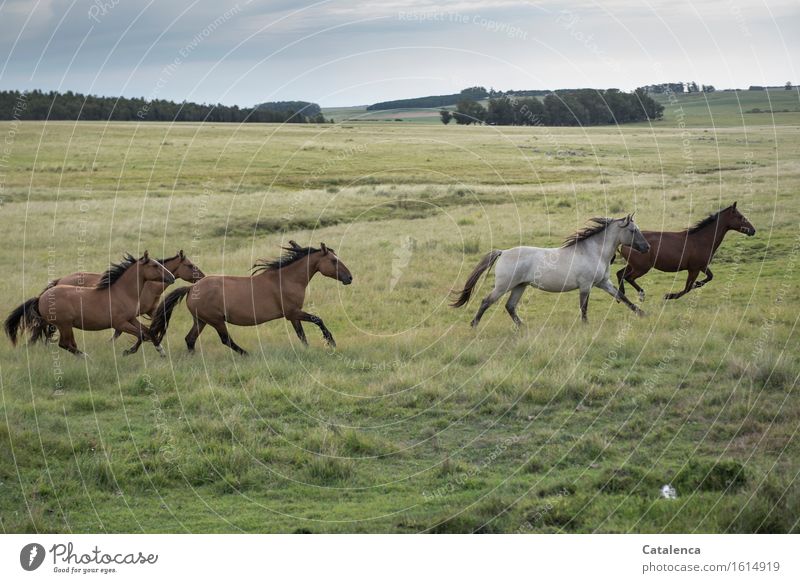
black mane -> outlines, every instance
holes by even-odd
[[[107,289],[117,281],[126,271],[130,267],[138,261],[128,253],[125,253],[121,262],[116,264],[112,264],[108,270],[104,272],[96,286],[96,289]]]
[[[604,231],[615,219],[604,217],[594,217],[588,220],[588,225],[585,227],[580,229],[573,234],[566,238],[561,247],[567,247],[572,246],[593,236]]]
[[[687,229],[688,233],[691,234],[695,233],[707,226],[718,220],[720,214],[726,210],[731,207],[728,207],[715,213],[713,213],[706,217]]]
[[[256,261],[252,268],[252,273],[256,274],[263,271],[270,270],[278,270],[294,263],[301,259],[321,250],[313,247],[287,246],[283,248],[285,253],[278,258],[270,260],[262,259]],[[329,252],[334,250],[328,248]]]
[[[157,259],[156,261],[161,264],[164,265],[166,261],[167,262],[171,261],[179,257],[180,255],[181,254],[176,254],[171,257],[166,258],[162,259]]]

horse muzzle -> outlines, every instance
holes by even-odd
[[[744,227],[739,231],[742,233],[750,237],[755,235],[756,234],[756,230],[754,228],[750,227]]]
[[[353,277],[349,275],[340,278],[341,283],[343,283],[343,285],[349,285],[353,282]]]
[[[650,247],[649,243],[645,242],[644,244],[636,243],[634,243],[633,247],[636,251],[641,253],[645,253],[649,252],[650,248]]]

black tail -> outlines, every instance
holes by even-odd
[[[454,292],[458,297],[455,301],[451,303],[451,307],[457,308],[465,305],[469,300],[472,294],[474,288],[481,276],[490,269],[503,252],[499,250],[494,250],[484,256],[470,275],[467,280],[463,289],[459,291]]]
[[[5,332],[11,341],[12,345],[16,346],[18,339],[18,334],[26,329],[30,330],[32,339],[34,342],[40,339],[44,336],[49,338],[52,334],[48,334],[47,326],[38,309],[39,297],[38,296],[28,300],[13,310],[6,319],[4,324]]]
[[[154,344],[159,345],[165,334],[175,307],[188,293],[193,286],[184,286],[168,294],[156,310],[156,314],[150,325],[150,335],[153,339]]]

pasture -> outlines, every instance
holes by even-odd
[[[111,332],[75,333],[90,358],[80,360],[54,346],[0,345],[0,523],[3,532],[781,532],[800,529],[798,371],[800,113],[725,115],[725,127],[704,125],[700,105],[683,130],[668,106],[664,122],[626,127],[560,128],[463,127],[417,124],[272,125],[85,123],[2,123],[0,133],[11,141],[2,174],[3,270],[0,292],[5,313],[41,290],[49,279],[79,270],[101,271],[125,252],[171,257],[181,248],[206,274],[246,274],[256,258],[276,256],[287,239],[333,247],[355,276],[350,287],[318,275],[312,282],[306,308],[324,319],[339,344],[335,353],[326,348],[316,327],[306,325],[310,346],[304,349],[283,319],[257,328],[232,328],[232,337],[252,355],[236,356],[208,329],[190,356],[182,342],[191,322],[184,305],[178,307],[164,343],[170,358],[160,359],[148,343],[134,357],[121,356],[131,339],[108,342]],[[641,319],[597,289],[590,299],[588,326],[580,322],[577,293],[552,295],[529,289],[517,310],[526,325],[516,333],[500,303],[487,312],[477,333],[468,326],[479,302],[451,310],[448,297],[487,251],[522,244],[557,245],[591,216],[634,216],[642,230],[679,230],[734,201],[759,232],[752,238],[730,232],[714,260],[715,281],[672,303],[660,298],[683,287],[685,274],[650,273],[639,281],[648,293]],[[663,484],[675,486],[677,499],[660,497]],[[476,294],[488,293],[492,275]]]

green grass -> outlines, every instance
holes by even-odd
[[[14,131],[2,192],[4,277],[0,289],[6,311],[39,291],[49,278],[84,268],[99,270],[126,251],[168,255],[181,248],[207,273],[246,273],[256,257],[275,256],[282,240],[331,244],[356,277],[349,288],[318,276],[310,287],[307,308],[323,318],[340,345],[335,354],[325,349],[317,329],[305,327],[312,346],[302,349],[286,321],[231,332],[253,356],[239,359],[206,330],[193,357],[182,344],[190,319],[180,306],[166,339],[170,358],[162,361],[147,344],[137,356],[125,358],[104,332],[77,334],[91,358],[81,361],[54,347],[0,346],[0,526],[4,532],[797,532],[800,503],[798,484],[797,234],[800,135],[797,125],[747,121],[746,133],[733,114],[723,112],[729,127],[679,129],[671,118],[652,127],[592,128],[508,128],[353,124],[316,126],[59,123],[0,124],[3,137]],[[676,302],[662,303],[660,295],[682,287],[683,274],[650,273],[640,281],[649,292],[642,320],[597,292],[591,298],[588,327],[580,324],[576,294],[526,293],[519,311],[527,326],[515,334],[501,304],[489,312],[477,334],[468,329],[475,303],[462,312],[445,307],[448,295],[487,250],[521,244],[555,245],[590,216],[632,212],[642,228],[681,228],[734,199],[759,231],[754,239],[731,233],[717,254],[714,282]],[[669,482],[678,489],[678,500],[660,499],[659,488]]]

